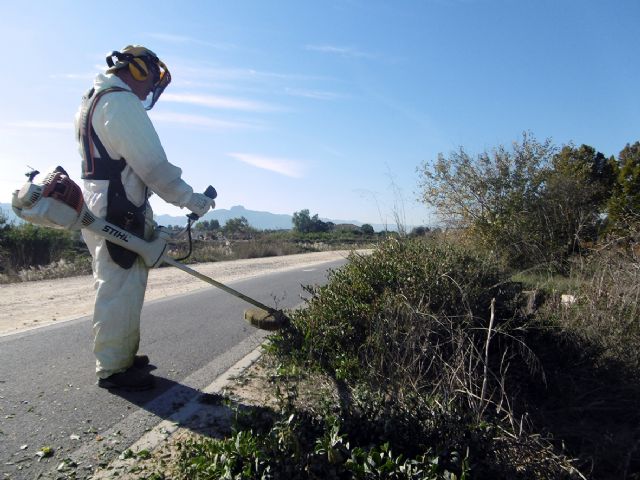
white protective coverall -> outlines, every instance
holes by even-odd
[[[187,205],[193,192],[192,188],[181,179],[181,169],[169,163],[158,136],[140,100],[120,78],[112,74],[99,74],[93,83],[96,93],[109,87],[122,87],[130,92],[109,92],[99,99],[92,117],[92,125],[111,158],[115,160],[125,158],[127,164],[121,174],[122,183],[129,201],[140,207],[147,199],[147,187],[169,203],[182,207]],[[96,373],[99,378],[106,378],[130,367],[138,350],[140,335],[140,315],[147,283],[148,269],[139,257],[130,269],[123,269],[112,260],[108,251],[105,239],[84,229],[82,235],[93,257],[93,271],[96,293],[93,322],[94,344],[93,350],[96,357]],[[84,199],[89,209],[100,218],[106,218],[108,180],[84,180]],[[151,207],[147,204],[146,217],[150,222],[153,218]],[[153,229],[147,227],[145,235],[148,239]],[[77,131],[82,105],[76,117]],[[79,149],[82,155],[82,142],[80,138]]]

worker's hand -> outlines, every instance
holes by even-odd
[[[188,209],[199,217],[201,217],[207,213],[211,209],[215,208],[215,200],[203,194],[194,192],[191,196],[189,202],[187,202],[186,206]]]

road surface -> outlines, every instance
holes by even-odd
[[[91,322],[88,316],[62,323],[0,337],[0,472],[7,478],[16,479],[54,478],[50,472],[67,459],[75,461],[77,478],[88,478],[97,465],[106,464],[160,420],[167,418],[219,375],[262,342],[264,334],[242,321],[242,313],[249,305],[211,286],[189,294],[145,302],[142,317],[142,335],[140,352],[150,355],[157,381],[156,389],[148,392],[114,394],[95,386],[94,361],[91,349]],[[287,309],[299,305],[304,294],[301,285],[317,284],[326,281],[326,268],[338,268],[345,260],[273,273],[230,283],[233,287],[268,304]]]

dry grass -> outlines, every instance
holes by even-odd
[[[90,258],[85,256],[73,261],[62,259],[47,265],[26,268],[17,272],[0,274],[0,284],[56,279],[59,278],[66,278],[79,275],[91,274],[91,262]]]

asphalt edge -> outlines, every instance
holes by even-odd
[[[218,410],[221,417],[229,408],[223,405],[205,406],[199,401],[203,394],[222,394],[225,388],[235,378],[240,376],[262,357],[263,342],[254,349],[220,375],[210,384],[201,390],[201,394],[194,397],[168,418],[160,422],[126,449],[131,451],[134,458],[142,451],[152,452],[165,442],[182,426],[195,416],[205,407],[210,411]],[[108,466],[99,468],[90,478],[94,480],[105,478],[110,478],[114,471],[121,471],[132,466],[132,459],[121,457],[110,462]]]

